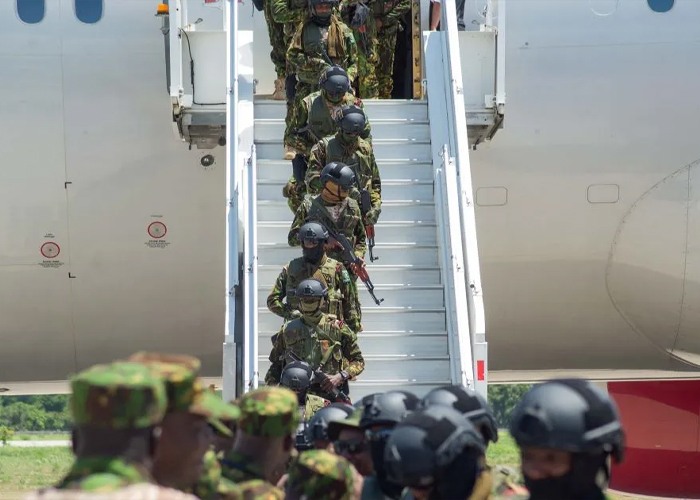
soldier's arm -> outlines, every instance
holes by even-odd
[[[360,327],[359,315],[356,302],[351,287],[351,279],[349,274],[345,267],[342,263],[338,263],[336,270],[338,276],[339,290],[343,297],[342,301],[343,315],[343,319],[353,331],[357,332]]]
[[[361,213],[358,208],[357,214],[360,220],[356,225],[354,234],[355,238],[354,250],[357,257],[364,258],[366,251],[367,247],[366,242],[366,232],[364,223],[362,222],[362,218]]]
[[[286,285],[288,274],[288,265],[285,265],[278,276],[272,289],[267,299],[267,306],[270,311],[275,314],[286,319],[289,314],[289,305],[283,301],[286,295]]]
[[[371,179],[370,194],[372,207],[372,211],[376,213],[373,216],[375,223],[381,209],[382,200],[381,197],[381,179],[380,174],[373,151],[370,149],[369,158],[371,169]]]
[[[307,186],[307,192],[310,194],[318,194],[322,189],[320,178],[320,174],[326,163],[326,144],[322,141],[320,141],[311,148],[306,175],[305,182]]]
[[[279,384],[283,367],[283,360],[281,359],[284,355],[286,350],[284,343],[284,335],[282,334],[287,323],[284,324],[277,335],[272,349],[269,356],[269,360],[271,363],[264,380],[267,386],[275,385]]]
[[[343,28],[347,54],[347,64],[346,71],[351,82],[357,77],[358,71],[358,48],[352,32],[346,25]]]
[[[357,341],[357,337],[355,333],[354,334],[346,324],[341,327],[341,346],[343,357],[347,360],[348,364],[345,370],[351,378],[356,377],[364,371],[365,363],[363,356]]]
[[[308,110],[306,100],[302,99],[292,115],[289,128],[290,132],[288,139],[289,144],[296,150],[301,153],[302,152],[306,154],[313,145],[313,141],[309,139],[310,134],[308,132],[299,134],[297,132],[306,126],[308,122]]]
[[[271,11],[273,20],[278,23],[287,23],[296,21],[298,18],[298,9],[292,6],[291,4],[293,0],[272,0]]]
[[[298,73],[299,69],[303,68],[306,58],[306,54],[304,53],[302,41],[302,36],[304,28],[302,25],[293,36],[289,47],[286,54],[287,61],[293,73]]]
[[[361,138],[365,140],[371,145],[372,145],[371,127],[369,119],[363,103],[359,97],[356,101],[355,105],[359,106],[363,111],[365,113],[366,123],[365,127],[363,131],[360,135]]]
[[[302,245],[297,238],[298,233],[300,228],[305,222],[307,214],[306,208],[304,203],[302,203],[297,210],[288,235],[288,242],[289,246],[294,247],[298,247]]]
[[[385,16],[383,20],[383,24],[398,23],[403,16],[407,13],[411,6],[411,0],[400,0]]]

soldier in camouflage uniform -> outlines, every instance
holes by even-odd
[[[298,239],[302,244],[303,256],[292,260],[283,267],[267,300],[267,306],[270,311],[288,321],[300,316],[298,298],[293,295],[300,282],[305,279],[312,278],[319,280],[328,290],[328,300],[323,304],[324,308],[322,312],[332,314],[345,322],[356,333],[360,328],[360,319],[352,291],[351,277],[343,264],[327,256],[324,247],[328,241],[328,232],[324,226],[316,222],[310,222],[303,225],[297,234]]]
[[[262,0],[263,4],[263,11],[268,30],[269,37],[272,49],[270,54],[275,70],[277,78],[274,83],[275,89],[273,95],[273,99],[278,100],[284,100],[286,96],[285,93],[286,69],[287,64],[286,59],[286,51],[289,45],[289,37],[285,36],[285,24],[275,20],[273,13],[273,4],[272,0]]]
[[[220,484],[220,472],[214,455],[205,460],[207,453],[211,452],[214,435],[209,425],[216,427],[220,432],[231,435],[231,431],[219,419],[236,419],[240,413],[237,408],[226,403],[213,393],[205,389],[199,376],[201,364],[196,357],[149,352],[138,352],[131,356],[129,360],[143,363],[156,374],[162,377],[166,384],[168,399],[168,410],[163,420],[160,441],[154,462],[153,474],[158,483],[189,492],[193,492],[202,498],[217,498],[219,486],[223,492],[228,491],[227,484]]]
[[[222,462],[222,475],[239,487],[253,480],[263,480],[275,486],[284,473],[288,461],[294,449],[295,434],[300,420],[299,416],[297,396],[291,390],[281,387],[264,387],[248,392],[239,398],[238,403],[241,415],[237,423],[236,441],[232,450],[226,454]]]
[[[225,496],[225,500],[284,500],[285,496],[283,491],[275,486],[264,480],[250,480],[235,486],[233,491]]]
[[[360,427],[360,421],[362,414],[364,405],[358,405],[352,414],[343,420],[331,422],[329,423],[327,432],[328,438],[333,444],[336,453],[350,461],[359,473],[363,476],[369,476],[373,474],[374,470],[368,442],[366,440],[364,431]]]
[[[294,109],[298,107],[300,101],[313,92],[319,90],[319,81],[325,69],[331,66],[339,66],[346,70],[351,81],[357,76],[357,47],[350,28],[333,11],[338,4],[338,0],[310,0],[310,18],[301,23],[293,37],[287,53],[287,58],[290,70],[296,73],[298,81],[296,87]],[[286,159],[292,159],[293,155],[291,151],[285,150]]]
[[[318,196],[306,196],[296,213],[288,235],[288,242],[290,246],[299,246],[297,235],[300,228],[306,222],[313,221],[321,223],[330,231],[343,234],[353,247],[355,255],[362,260],[366,251],[366,234],[361,211],[359,206],[355,200],[349,197],[349,192],[356,183],[355,175],[350,167],[336,162],[326,165],[321,173],[321,182],[323,189]],[[361,317],[361,310],[356,283],[358,270],[348,261],[341,246],[332,236],[325,248],[328,256],[343,263],[350,273],[353,283],[352,292],[356,302],[359,316]],[[365,266],[363,260],[361,266]]]
[[[286,499],[291,500],[313,499],[334,500],[352,500],[356,499],[354,471],[351,464],[346,460],[325,450],[310,450],[302,453],[292,463],[289,470],[289,475],[286,485]]]
[[[554,379],[535,386],[524,395],[511,414],[510,432],[521,452],[521,466],[525,485],[529,491],[529,495],[502,497],[536,500],[557,498],[572,500],[603,500],[608,498],[604,492],[610,477],[611,462],[621,463],[624,455],[625,435],[616,405],[609,395],[590,382],[582,379]]]
[[[375,21],[367,4],[375,1],[365,2],[358,0],[341,1],[341,18],[352,30],[353,35],[358,46],[358,73],[355,87],[358,96],[364,99],[374,99],[379,97],[379,85],[376,73],[376,68],[379,64],[377,30]]]
[[[398,33],[403,28],[399,20],[409,11],[411,4],[410,0],[374,0],[370,5],[377,30],[377,64],[375,72],[378,82],[379,98],[388,99],[392,98],[393,84],[393,69]]]
[[[155,430],[161,423],[167,407],[166,389],[162,380],[141,364],[126,362],[119,362],[105,365],[96,365],[74,376],[71,381],[72,394],[69,405],[73,419],[73,449],[76,455],[76,459],[67,474],[55,488],[41,490],[27,495],[26,500],[61,500],[89,498],[185,500],[196,500],[193,496],[153,484],[150,467],[157,441]]]
[[[340,110],[344,106],[353,104],[364,110],[364,103],[350,92],[351,85],[346,71],[338,66],[331,66],[324,71],[319,82],[321,90],[310,94],[301,100],[292,119],[288,121],[284,139],[285,145],[295,150],[297,154],[293,159],[294,174],[283,190],[283,196],[288,198],[288,204],[294,213],[306,194],[306,186],[303,180],[311,149],[318,141],[327,136],[335,134],[338,129],[337,117],[341,116]],[[366,120],[365,127],[359,136],[371,143],[371,131],[370,122]],[[298,183],[296,177],[300,177],[302,182]]]
[[[301,428],[305,427],[305,422],[312,418],[317,411],[330,405],[331,401],[315,394],[309,391],[313,375],[312,369],[309,364],[303,361],[292,361],[284,366],[281,375],[279,385],[292,390],[297,396],[300,413],[300,419],[304,424]],[[297,431],[297,445],[299,445],[300,435]]]
[[[347,380],[356,378],[364,369],[364,360],[357,342],[357,335],[334,316],[322,312],[323,301],[327,300],[327,291],[318,280],[308,279],[301,282],[296,292],[302,316],[284,324],[277,337],[269,357],[271,364],[265,378],[265,384],[272,385],[279,383],[281,374],[290,352],[308,363],[314,369],[320,368],[322,372],[329,376],[319,384],[321,391],[318,395],[327,399],[334,399],[330,394],[336,389],[347,385]]]
[[[355,174],[356,184],[350,191],[350,195],[356,202],[361,203],[361,190],[365,189],[369,191],[371,208],[360,207],[367,212],[362,214],[364,226],[376,224],[381,211],[381,179],[371,144],[362,139],[360,135],[366,124],[365,114],[362,109],[353,105],[342,107],[339,122],[340,129],[334,136],[324,138],[312,148],[306,178],[307,190],[308,194],[318,194],[321,190],[320,174],[324,166],[332,162],[343,163],[351,168]]]

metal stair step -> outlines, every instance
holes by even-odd
[[[425,267],[409,265],[402,266],[390,265],[382,265],[369,262],[367,256],[367,269],[372,281],[376,286],[385,285],[436,285],[440,284],[440,269],[437,267]],[[281,271],[282,265],[262,265],[258,267],[258,282],[267,285],[271,290],[272,285]],[[298,248],[299,254],[300,256],[302,251]],[[381,255],[379,261],[384,261]]]
[[[401,119],[385,120],[374,120],[370,118],[370,124],[372,131],[372,137],[380,137],[384,140],[388,139],[397,140],[408,138],[430,141],[430,130],[428,121],[413,121]],[[256,119],[254,127],[254,139],[256,142],[270,140],[279,141],[284,137],[285,129],[285,123],[283,117],[279,119]]]
[[[422,331],[431,330],[442,330],[446,328],[444,308],[417,309],[397,307],[376,306],[372,302],[370,307],[366,305],[362,307],[362,325],[365,330],[382,331],[408,330],[410,329]],[[263,304],[258,310],[259,331],[279,329],[282,324],[282,318],[271,313]]]
[[[382,180],[386,181],[394,179],[407,179],[433,181],[433,165],[429,162],[420,162],[392,160],[384,160],[377,157],[377,163]],[[258,179],[277,180],[285,184],[292,174],[291,160],[278,159],[257,159]]]
[[[421,140],[404,139],[393,140],[373,139],[373,150],[376,158],[403,160],[410,161],[410,160],[426,162],[432,160],[432,153],[429,141]],[[255,141],[257,154],[258,158],[271,159],[283,159],[284,152],[282,138],[280,135],[279,139],[268,141]]]
[[[395,265],[433,266],[438,267],[437,245],[399,244],[382,243],[378,242],[375,247],[375,253],[386,262],[390,259],[391,263]],[[258,246],[258,265],[276,265],[280,267],[290,260],[299,256],[301,252],[300,247],[291,247],[284,243],[269,243],[261,242]],[[370,272],[371,274],[371,264],[369,264]]]
[[[446,385],[451,385],[448,374],[446,378],[440,381],[430,380],[421,380],[416,382],[387,380],[361,380],[350,382],[350,397],[353,402],[360,401],[363,397],[380,392],[386,392],[396,390],[408,390],[420,398],[424,396],[433,389]]]
[[[410,201],[431,202],[434,200],[433,181],[416,181],[408,179],[393,179],[395,180],[382,181],[382,200],[393,201]],[[257,188],[257,192],[258,200],[273,201],[285,200],[282,196],[282,190],[287,181],[258,179]]]
[[[414,333],[394,332],[369,332],[363,331],[358,334],[358,342],[364,355],[377,354],[389,356],[448,356],[448,345],[447,332],[418,332]],[[267,352],[272,346],[271,338],[276,332],[260,332],[259,337],[260,352]]]
[[[363,101],[366,113],[370,120],[395,119],[428,121],[428,110],[427,101],[423,100],[376,100],[370,99]],[[286,112],[286,103],[283,101],[278,101],[259,99],[254,100],[254,115],[256,119],[284,119]]]
[[[375,240],[380,237],[383,242],[396,244],[409,243],[427,244],[434,243],[437,237],[437,231],[435,222],[383,222],[380,215],[380,221],[375,227]],[[271,242],[280,240],[280,235],[286,236],[291,224],[286,222],[272,221],[274,222],[258,222],[258,240],[261,242]]]
[[[428,357],[378,356],[367,355],[363,354],[365,361],[365,371],[358,377],[358,381],[364,379],[373,380],[417,381],[422,379],[437,380],[449,379],[450,373],[449,356]],[[263,380],[271,364],[268,358],[269,353],[262,354],[262,349],[258,359],[260,376]]]
[[[420,202],[397,200],[383,200],[381,210],[380,219],[380,223],[391,222],[405,222],[409,221],[418,222],[428,222],[435,223],[435,211],[434,204],[430,202]],[[259,200],[257,205],[258,211],[258,221],[263,222],[282,221],[280,220],[292,219],[293,213],[285,200]]]
[[[423,308],[440,307],[444,307],[444,294],[442,285],[419,285],[415,286],[399,285],[378,285],[372,281],[375,286],[374,292],[378,299],[385,299],[381,304],[382,307],[419,307]],[[265,282],[259,280],[258,295],[258,304],[265,305],[269,294],[275,281]],[[364,284],[358,281],[359,298],[361,305],[368,305],[373,304],[373,300],[370,295]]]

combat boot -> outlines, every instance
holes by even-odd
[[[297,153],[295,149],[290,146],[285,144],[284,147],[284,160],[293,160]]]
[[[286,95],[285,78],[277,78],[274,82],[275,90],[272,96],[272,100],[286,100]]]

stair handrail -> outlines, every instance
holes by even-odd
[[[441,30],[445,32],[444,38],[445,74],[449,89],[446,95],[449,127],[450,147],[454,161],[459,192],[459,222],[462,245],[462,253],[465,259],[466,269],[464,275],[468,289],[467,298],[469,322],[469,333],[471,345],[469,362],[462,361],[462,369],[470,371],[472,380],[485,378],[474,372],[476,365],[473,361],[474,345],[485,343],[485,319],[483,297],[481,286],[480,267],[473,196],[472,177],[469,153],[469,146],[463,89],[462,84],[463,80],[460,53],[455,0],[443,0],[441,12]],[[478,389],[482,392],[486,391],[485,382]]]
[[[244,227],[245,235],[244,267],[245,271],[244,281],[245,285],[245,315],[244,324],[245,340],[244,347],[245,351],[244,360],[244,392],[257,388],[259,380],[258,374],[259,370],[258,365],[258,235],[257,212],[257,158],[256,147],[253,143],[251,154],[248,160],[245,178],[246,192],[246,214]]]

